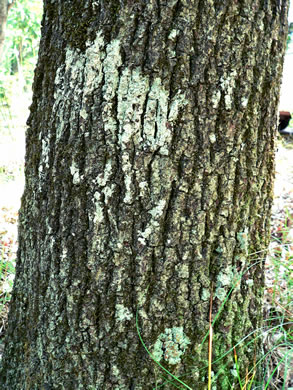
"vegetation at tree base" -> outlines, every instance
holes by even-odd
[[[189,366],[191,372],[186,372],[182,375],[177,374],[179,368],[176,368],[180,362],[181,357],[190,346],[190,338],[184,334],[184,327],[180,325],[185,322],[178,315],[178,318],[169,316],[169,320],[165,323],[173,325],[165,325],[165,331],[160,334],[156,342],[150,343],[152,339],[150,335],[145,335],[145,321],[144,317],[147,313],[139,300],[135,301],[137,297],[134,298],[134,303],[129,310],[122,302],[111,306],[111,302],[107,301],[112,308],[112,314],[113,320],[117,327],[121,327],[121,322],[126,321],[131,333],[135,327],[135,336],[128,337],[128,342],[133,342],[137,349],[136,356],[137,360],[142,359],[144,364],[143,368],[148,367],[148,375],[153,374],[155,378],[144,377],[144,372],[141,372],[142,380],[139,376],[140,373],[136,373],[131,376],[126,372],[125,375],[118,373],[119,369],[118,364],[113,367],[108,365],[108,368],[104,370],[109,373],[109,378],[104,379],[104,384],[100,386],[92,383],[98,383],[98,378],[94,379],[91,376],[91,370],[95,369],[92,364],[96,361],[103,364],[104,360],[104,356],[98,353],[101,352],[94,347],[95,353],[92,351],[84,351],[83,346],[88,342],[87,337],[93,337],[95,330],[84,330],[85,338],[79,343],[74,345],[75,350],[71,357],[74,361],[74,363],[71,368],[71,377],[73,372],[74,373],[70,380],[68,377],[62,379],[58,378],[56,381],[48,379],[47,378],[50,371],[45,372],[45,376],[41,376],[40,371],[38,373],[32,372],[32,378],[24,377],[27,384],[31,388],[40,388],[37,386],[44,386],[44,388],[53,389],[63,388],[60,386],[72,386],[69,388],[90,388],[97,389],[112,388],[121,389],[128,388],[137,389],[152,388],[152,386],[156,386],[156,388],[162,388],[166,389],[179,388],[183,389],[190,388],[204,388],[211,387],[212,383],[218,382],[218,388],[225,389],[239,388],[243,389],[254,388],[268,388],[269,380],[260,379],[256,372],[259,371],[261,363],[255,360],[251,366],[251,370],[246,372],[242,369],[246,361],[243,354],[243,351],[249,351],[249,346],[257,344],[260,341],[262,329],[254,329],[250,335],[241,335],[241,326],[239,322],[237,325],[239,329],[236,326],[234,331],[239,338],[237,343],[227,351],[229,358],[222,361],[219,362],[219,354],[217,355],[219,339],[218,337],[221,329],[221,321],[223,320],[223,316],[232,315],[233,305],[236,309],[236,301],[241,296],[237,292],[240,285],[242,290],[249,289],[255,280],[256,274],[249,271],[255,267],[260,270],[259,264],[263,263],[264,255],[262,252],[260,257],[252,255],[252,263],[249,262],[249,257],[251,254],[248,250],[247,243],[249,239],[249,232],[245,230],[235,231],[238,248],[243,250],[247,257],[247,269],[242,269],[243,273],[238,273],[237,269],[233,269],[234,275],[231,275],[230,272],[224,271],[221,277],[221,284],[215,284],[215,289],[213,290],[211,285],[211,297],[214,299],[210,307],[206,299],[203,299],[203,305],[205,308],[205,314],[212,314],[212,320],[208,320],[205,322],[201,320],[201,324],[203,324],[203,331],[205,331],[207,325],[209,325],[208,329],[211,330],[211,324],[215,334],[213,340],[214,344],[211,351],[214,351],[213,355],[213,372],[208,370],[208,366],[210,363],[207,358],[201,360],[202,365],[200,368],[200,375],[202,375],[202,380],[195,385],[189,377],[198,375],[198,366],[194,356],[190,355],[190,359],[194,361]],[[65,259],[73,269],[76,267],[76,272],[80,271],[80,275],[78,276],[73,273],[69,276],[72,278],[67,280],[81,292],[77,300],[79,299],[85,300],[89,306],[90,304],[86,299],[86,293],[87,289],[83,284],[82,275],[84,266],[82,262],[85,261],[82,254],[78,265],[75,263],[70,263],[70,260],[66,256]],[[33,350],[36,346],[32,327],[29,332],[33,332],[28,336],[27,334],[20,332],[24,337],[26,345],[24,355],[27,361],[23,366],[31,370],[32,366],[29,361],[29,356],[30,354],[34,355],[35,351]],[[88,317],[84,318],[80,312],[80,314],[76,313],[79,317],[78,321],[88,321],[92,327],[90,315],[101,316],[106,315],[107,311],[104,303],[101,301],[96,303],[100,305],[106,311],[91,308],[87,313]],[[125,256],[128,260],[133,261],[133,253],[138,249],[135,245],[135,241],[130,241],[128,239],[123,241],[123,245],[125,245],[124,251],[120,252],[121,257]],[[187,271],[186,269],[186,265],[191,263],[185,260],[180,253],[179,259],[183,260],[183,267],[180,268],[180,263],[175,263],[175,266],[173,270],[173,275],[169,282],[172,283],[179,275],[179,279],[185,275]],[[64,351],[59,348],[58,344],[55,344],[56,352],[48,349],[43,357],[47,356],[48,360],[52,359],[52,363],[57,364],[60,359],[61,361],[60,354],[62,355],[62,360],[64,360]],[[80,167],[77,169],[73,159],[71,166],[63,166],[63,169],[69,169],[72,177],[73,184],[77,185],[82,191],[82,186],[80,188]],[[118,351],[116,357],[120,368],[128,365],[125,360],[130,359],[129,362],[134,364],[133,358],[134,354],[130,353],[124,354]],[[122,339],[123,331],[118,332],[110,331],[110,336],[116,338],[113,344],[113,351],[117,345],[121,347],[121,343],[127,343],[127,337],[123,338]],[[79,363],[78,358],[81,356],[84,361],[90,363],[84,367],[84,368],[88,376],[87,378],[79,376]],[[78,204],[82,199],[83,194],[77,188],[77,192],[73,189],[71,194],[72,196],[72,202],[76,202],[74,207],[78,208]],[[156,300],[156,285],[151,286],[149,285],[142,293],[141,297],[142,301],[149,293],[149,289],[151,289],[152,299]],[[147,259],[155,270],[158,266],[158,253],[154,250],[152,259]],[[76,139],[72,138],[70,142],[73,144],[69,148],[69,153],[75,153],[78,148],[77,135]],[[69,293],[70,285],[65,284],[64,288],[67,292],[66,299],[69,301],[64,303],[68,310],[70,305],[70,301],[72,298]],[[111,57],[111,50],[108,42],[108,49],[102,52],[107,60],[107,53],[110,60],[116,61],[115,56]],[[78,241],[71,241],[71,245],[78,247],[79,244],[83,248],[82,239],[81,235],[74,240]],[[158,204],[152,209],[146,208],[147,212],[153,216],[159,212],[159,206]],[[40,268],[35,263],[30,265],[26,272],[30,270],[33,272],[39,272]],[[207,334],[201,340],[205,348],[204,354],[208,355]],[[37,316],[40,309],[42,310],[42,306],[36,306],[32,305],[33,309],[30,313]],[[96,202],[96,213],[95,218],[101,218],[101,213],[99,209],[101,206],[99,202]],[[172,301],[166,299],[166,303],[171,306],[172,302],[177,304],[177,296],[171,295]],[[67,338],[71,333],[67,326],[66,328],[67,332],[67,337],[65,333],[63,338],[64,343],[68,342]],[[163,305],[163,311],[162,315],[168,317],[168,310],[171,309]],[[124,383],[125,377],[130,378],[130,387],[125,387]],[[216,248],[217,257],[220,258],[222,254],[221,246]],[[222,373],[225,372],[230,372],[231,376],[224,381]],[[76,217],[72,219],[70,223],[76,224],[83,221]],[[178,294],[182,293],[181,288],[185,289],[183,285],[180,285],[180,288],[175,288],[174,291]],[[107,190],[106,192],[107,187],[104,187],[104,194],[106,198],[108,195],[108,202],[111,195]],[[210,274],[211,279],[217,276],[217,269],[213,269],[211,276]],[[94,322],[96,328],[101,320],[102,323],[102,318],[97,317]],[[94,290],[89,289],[91,292],[91,297],[95,300],[97,297]],[[180,167],[181,171],[181,175],[184,175],[186,160],[184,164]],[[107,163],[104,167],[104,177],[99,179],[106,181],[105,177],[107,170]],[[133,291],[129,285],[124,292],[133,294]],[[161,283],[159,279],[159,275],[155,273],[153,276],[157,277],[158,290]],[[91,283],[95,284],[95,280],[91,280],[91,276],[89,276],[89,280],[85,281],[87,285]],[[35,297],[35,299],[41,299],[40,292],[35,295],[30,295],[30,297]],[[22,253],[25,253],[25,241],[23,237],[22,246]],[[80,232],[71,227],[71,233],[75,235]],[[102,177],[102,171],[97,165],[97,173]],[[59,176],[59,180],[65,185],[70,185]],[[15,389],[18,386],[23,386],[24,381],[21,384],[14,382]],[[128,91],[129,95],[129,99],[133,98],[131,89]],[[133,214],[137,219],[141,218],[134,210]],[[138,347],[139,341],[144,347],[144,351]],[[171,354],[169,360],[169,366],[168,363],[168,359],[167,355],[168,349],[170,349],[169,353]],[[94,266],[98,266],[99,260],[97,257],[94,261],[96,265]],[[71,69],[74,74],[74,60],[71,63],[72,68]],[[135,281],[135,272],[134,268],[130,271],[134,273],[132,276]],[[62,248],[68,250],[70,244],[67,244]],[[146,236],[140,236],[141,242],[145,240]],[[199,331],[198,326],[195,321],[195,331]],[[36,281],[32,275],[31,278],[31,282],[35,283]],[[116,93],[119,101],[119,90],[116,89]],[[30,202],[29,197],[27,192],[26,202]],[[90,210],[86,210],[89,218],[91,215]],[[222,304],[221,306],[217,300],[221,297]],[[121,378],[121,383],[116,383],[117,378]],[[157,97],[159,108],[161,110],[159,97]],[[111,233],[115,235],[115,231],[110,229],[111,223],[109,226]],[[114,268],[114,272],[120,270],[112,264]],[[62,331],[62,327],[65,323],[60,323],[60,331]],[[30,174],[27,170],[27,179],[30,179]],[[22,224],[26,217],[23,210],[23,217]],[[22,343],[22,340],[16,339],[16,343]],[[106,94],[107,89],[103,87],[102,91]],[[229,277],[230,285],[225,284],[227,280]],[[282,329],[280,325],[275,325],[275,328]],[[128,207],[124,197],[124,207]],[[115,263],[119,261],[119,257],[115,257]],[[18,293],[23,294],[23,290],[18,289]],[[77,334],[80,330],[78,326],[75,330]],[[157,369],[152,370],[152,365],[157,366]],[[69,205],[68,211],[72,214],[72,210]],[[104,67],[105,77],[107,77],[107,71]],[[138,258],[139,261],[144,260],[143,256]],[[102,295],[101,299],[107,299],[109,298]],[[83,148],[77,152],[83,154]],[[176,351],[176,356],[172,356],[172,352]],[[3,372],[9,375],[9,369]],[[287,359],[288,361],[288,356],[286,355],[282,362]],[[41,258],[36,257],[40,263],[41,266]],[[90,73],[90,65],[86,70]],[[93,126],[91,122],[87,122],[89,126]],[[111,180],[111,184],[115,184],[115,180]],[[42,341],[39,340],[42,349],[43,348]],[[145,356],[149,356],[150,360],[146,360]],[[74,82],[75,78],[74,76],[70,82]],[[41,91],[35,90],[35,94],[37,94]],[[109,207],[107,211],[112,211],[110,205]],[[99,229],[94,233],[99,235]],[[53,334],[48,338],[53,340]],[[279,337],[279,342],[285,341]],[[198,270],[197,274],[199,278],[201,277]],[[171,215],[175,210],[171,208]],[[181,210],[182,216],[184,213],[184,209]],[[19,255],[19,263],[21,260],[21,255]],[[14,292],[16,300],[18,295]],[[127,191],[127,186],[126,182],[124,184]],[[262,284],[257,284],[260,289]],[[291,338],[290,333],[288,333],[288,338]],[[15,373],[18,369],[14,366]],[[89,53],[89,59],[91,54],[97,54],[95,53]],[[226,99],[225,103],[229,104],[228,100]],[[122,181],[121,187],[123,189],[123,179]],[[146,210],[141,209],[140,212],[144,212]],[[41,213],[39,217],[46,215]],[[167,232],[169,226],[165,226]],[[50,245],[49,241],[47,241],[46,245]],[[160,319],[164,324],[164,319],[160,318]],[[229,328],[227,331],[227,337],[229,334]],[[226,365],[230,365],[228,371]],[[245,294],[250,295],[246,292],[243,296],[245,299]],[[108,286],[111,286],[111,279],[110,281]],[[51,289],[52,289],[52,285],[47,287]],[[121,361],[119,358],[119,354],[121,354]],[[78,76],[81,69],[78,69]],[[81,117],[84,118],[84,111]],[[165,158],[159,155],[160,159]],[[45,291],[48,288],[43,286]],[[79,15],[79,10],[75,12]],[[158,122],[158,117],[154,120]],[[55,184],[49,188],[54,188]],[[156,225],[153,230],[157,230]],[[124,227],[125,231],[127,231],[127,227]],[[74,256],[74,251],[70,253]],[[225,287],[230,286],[230,290]],[[245,317],[245,312],[243,312],[243,317]],[[52,269],[53,274],[56,270]],[[41,349],[38,353],[42,354]],[[116,250],[121,248],[117,246]],[[105,66],[107,61],[104,60]],[[74,56],[74,52],[70,54]],[[179,115],[183,115],[182,111]],[[202,113],[202,117],[204,120],[204,116]],[[155,171],[155,167],[151,168]],[[150,171],[150,175],[154,174]],[[54,180],[52,176],[50,180]],[[61,245],[60,241],[57,245]],[[89,257],[86,261],[90,261]],[[249,306],[245,309],[249,310]],[[14,323],[12,319],[10,323]],[[237,341],[234,337],[233,341]],[[98,112],[98,107],[95,108]],[[59,128],[56,125],[56,130]],[[145,267],[148,267],[147,262]],[[18,283],[21,283],[20,278]],[[185,314],[188,318],[188,313]],[[43,318],[45,323],[46,318]],[[69,108],[70,104],[65,110]],[[196,274],[195,270],[192,272]],[[62,367],[61,371],[65,369]],[[76,42],[73,43],[77,46]],[[152,90],[148,93],[151,94]],[[209,290],[205,293],[208,294]],[[64,147],[66,143],[62,145]],[[249,296],[253,298],[253,295]],[[176,309],[173,313],[176,313]],[[156,326],[155,322],[153,326]],[[59,357],[55,354],[59,354]],[[31,358],[35,360],[35,357]],[[210,219],[211,215],[208,216]],[[154,159],[156,162],[156,157]],[[161,370],[162,376],[160,373]],[[86,77],[88,77],[87,73]],[[117,194],[118,198],[119,194]],[[65,207],[64,211],[66,211]],[[60,291],[61,295],[62,291]],[[117,294],[118,298],[119,294]],[[10,336],[11,338],[11,331]]]

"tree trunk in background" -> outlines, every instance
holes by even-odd
[[[10,2],[10,3],[6,0],[0,0],[0,58],[1,60],[4,45],[5,39],[5,34],[6,24],[8,13],[8,12],[14,1]]]
[[[139,390],[183,388],[207,389],[208,339],[201,344],[209,328],[210,293],[213,298],[213,319],[228,293],[243,271],[249,268],[229,297],[214,326],[213,357],[214,362],[230,350],[228,354],[213,364],[214,382],[218,389],[225,390],[236,383],[232,346],[260,327],[262,317],[263,253],[269,241],[274,165],[274,136],[277,126],[277,109],[283,57],[287,32],[287,1],[173,0],[82,1],[46,0],[40,51],[34,82],[34,98],[28,123],[26,161],[26,185],[20,213],[18,262],[0,382],[3,389],[60,389]],[[261,334],[257,331],[236,348],[242,380],[261,354]],[[141,336],[152,357],[185,384],[180,383],[161,369],[148,354],[139,339],[136,323],[136,312]]]

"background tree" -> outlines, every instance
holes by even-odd
[[[12,6],[15,1],[15,0],[10,1],[6,0],[0,0],[0,59],[2,55],[2,53],[5,37],[5,30],[8,13],[9,10]]]
[[[287,32],[287,1],[199,1],[171,0],[167,2],[143,1],[47,1],[44,5],[43,30],[34,84],[34,98],[28,123],[26,161],[26,185],[20,215],[18,260],[0,381],[3,389],[127,389],[178,388],[206,389],[208,352],[206,334],[209,329],[210,297],[214,316],[218,313],[213,336],[214,383],[224,390],[239,382],[259,358],[261,341],[257,330],[261,325],[262,313],[263,266],[258,254],[268,245],[274,169],[274,136],[276,129],[280,79]],[[236,368],[231,348],[250,334],[250,339],[237,347],[238,364]]]
[[[12,96],[16,89],[21,96],[29,89],[30,91],[32,82],[34,69],[36,64],[36,57],[39,45],[40,31],[40,21],[42,10],[42,1],[38,0],[17,0],[7,16],[7,27],[0,72],[0,96],[1,102],[9,106],[11,105]],[[20,95],[17,99],[20,100]]]

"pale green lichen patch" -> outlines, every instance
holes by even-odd
[[[133,70],[125,69],[120,76],[119,85],[117,93],[118,102],[117,113],[118,139],[122,152],[122,168],[124,175],[125,191],[124,202],[129,204],[132,203],[134,195],[133,174],[133,169],[128,152],[129,142],[132,142],[137,145],[140,143],[140,138],[142,115],[147,93],[149,89],[149,82],[148,77],[144,76],[139,68]]]
[[[133,314],[130,312],[128,308],[120,304],[117,304],[116,307],[116,314],[115,316],[117,321],[124,321],[128,320],[128,321],[132,319],[133,318]]]
[[[106,49],[107,55],[103,63],[103,70],[105,77],[105,83],[103,89],[103,96],[106,101],[112,100],[115,95],[118,86],[119,80],[119,73],[118,69],[122,63],[120,52],[120,48],[121,46],[120,42],[117,38],[109,44]]]
[[[183,331],[183,327],[175,327],[171,328],[167,328],[164,333],[160,334],[153,348],[152,354],[155,360],[159,362],[163,359],[169,364],[174,365],[180,363],[182,354],[183,355],[187,347],[190,343],[189,338],[185,335]]]
[[[225,269],[221,270],[218,274],[217,278],[215,296],[221,301],[223,301],[227,295],[228,292],[230,288],[232,288],[237,278],[237,274],[233,270],[232,266],[229,266]]]
[[[85,94],[91,93],[101,83],[103,75],[102,68],[102,62],[105,56],[103,49],[104,45],[104,40],[100,32],[98,32],[96,38],[94,42],[88,42],[88,47],[85,54],[86,59],[85,78]]]
[[[88,118],[86,97],[91,94],[93,90],[97,89],[101,82],[103,77],[102,64],[105,56],[103,39],[99,31],[94,42],[88,42],[86,51],[83,55],[79,50],[67,49],[65,63],[60,66],[57,70],[54,82],[55,89],[54,96],[55,101],[53,107],[52,114],[57,118],[56,139],[59,140],[63,132],[67,122],[75,122],[79,110],[79,115],[85,120]],[[69,120],[65,115],[66,109],[71,104]]]
[[[146,245],[146,239],[150,239],[149,238],[153,232],[154,233],[160,225],[158,221],[163,214],[166,203],[166,200],[163,199],[158,202],[157,206],[156,206],[148,212],[152,217],[144,231],[138,231],[138,240],[142,245]]]
[[[240,248],[244,250],[245,250],[246,254],[248,254],[248,228],[245,228],[244,231],[240,232],[237,233],[237,239],[240,245]]]
[[[187,279],[189,276],[189,265],[187,264],[180,264],[175,267],[175,268],[178,273],[178,276],[183,279]]]
[[[209,299],[210,295],[210,290],[206,288],[203,288],[201,294],[201,298],[203,301],[207,301]]]
[[[132,137],[139,134],[141,125],[141,117],[146,96],[149,89],[149,82],[148,78],[142,74],[139,68],[133,70],[125,69],[122,73],[119,84],[118,95],[118,108],[117,117],[119,121],[119,139],[121,144],[127,144]]]
[[[215,293],[215,297],[217,297],[220,301],[224,301],[227,295],[227,290],[223,288],[219,287],[217,287]]]
[[[144,120],[143,137],[145,144],[155,151],[159,148],[162,155],[169,155],[168,147],[172,139],[172,134],[167,122],[173,122],[177,119],[180,109],[186,105],[187,101],[184,94],[179,90],[169,103],[169,92],[163,87],[161,78],[156,78],[153,82],[150,89],[147,102]],[[167,112],[169,107],[169,113]]]

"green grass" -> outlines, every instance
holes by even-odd
[[[0,337],[5,329],[6,325],[8,310],[8,305],[11,298],[11,294],[15,272],[15,253],[13,253],[11,248],[12,242],[7,238],[6,234],[7,232],[0,231],[0,294]],[[1,344],[1,338],[0,341]]]
[[[0,316],[6,306],[9,302],[11,297],[11,294],[13,283],[15,272],[15,260],[13,260],[9,254],[6,257],[5,252],[3,247],[0,262]]]

